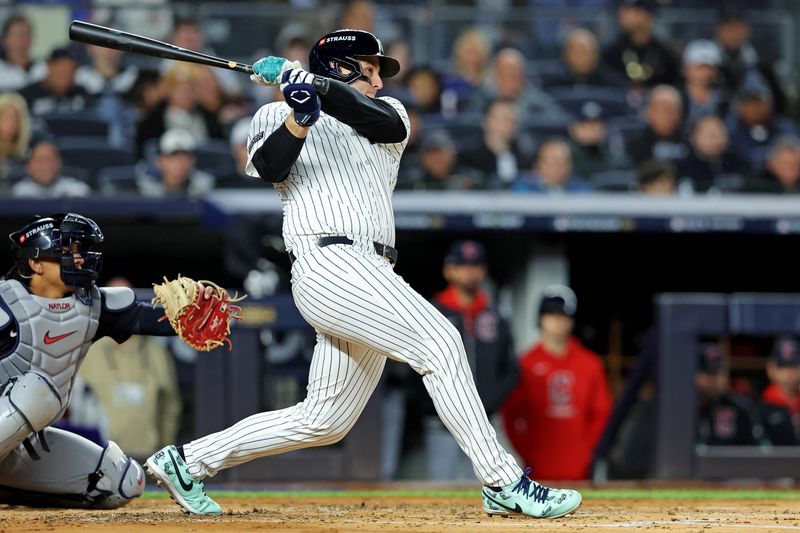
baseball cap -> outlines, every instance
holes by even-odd
[[[721,62],[721,57],[720,50],[714,42],[704,39],[697,39],[688,43],[683,52],[683,63],[686,65],[707,65],[718,66]]]
[[[446,149],[455,150],[455,144],[449,134],[442,130],[435,130],[424,135],[420,145],[420,150],[424,152],[437,149]]]
[[[737,93],[738,99],[756,99],[768,102],[772,102],[772,92],[766,82],[761,75],[756,72],[750,72],[745,77]]]
[[[700,342],[698,357],[698,371],[709,374],[717,374],[722,372],[727,369],[727,358],[723,348],[718,342]]]
[[[481,243],[471,240],[460,240],[451,245],[445,258],[445,265],[482,265],[486,263],[486,254],[485,249]]]
[[[737,21],[742,21],[746,22],[747,19],[746,14],[746,10],[742,4],[734,2],[734,3],[725,0],[719,8],[718,13],[718,19],[719,23],[723,23]]]
[[[69,59],[73,61],[78,62],[77,52],[72,48],[68,46],[64,46],[62,47],[58,47],[52,50],[48,58],[49,61],[53,61],[61,59]]]
[[[655,0],[618,0],[618,7],[627,7],[640,8],[652,12],[656,10],[656,4]]]
[[[770,356],[770,360],[777,366],[783,367],[794,366],[800,366],[800,346],[794,337],[784,336],[775,340]]]
[[[601,105],[595,101],[590,100],[583,103],[578,111],[576,121],[581,122],[591,121],[595,120],[602,121],[604,117],[604,111]]]
[[[539,315],[546,314],[559,314],[571,317],[575,316],[577,309],[577,298],[573,290],[565,285],[555,284],[545,286],[539,308]]]
[[[159,141],[159,152],[162,154],[172,154],[178,152],[195,152],[197,144],[193,136],[185,130],[178,128],[172,128],[163,133]]]

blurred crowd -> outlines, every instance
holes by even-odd
[[[758,49],[751,38],[752,5],[739,2],[712,2],[714,18],[702,26],[704,33],[687,38],[657,34],[658,17],[668,10],[655,0],[529,0],[531,14],[538,8],[591,8],[616,13],[616,34],[604,44],[591,29],[560,19],[549,31],[543,17],[540,36],[560,46],[560,55],[548,69],[535,68],[537,57],[516,39],[505,38],[501,21],[491,32],[483,22],[462,26],[453,40],[449,58],[430,57],[395,30],[383,39],[387,53],[402,62],[401,76],[386,80],[382,94],[399,98],[408,108],[413,128],[395,187],[416,190],[503,190],[525,192],[639,191],[648,195],[744,192],[792,193],[800,189],[800,140],[793,87],[776,71],[777,58]],[[249,119],[258,107],[281,97],[281,92],[250,85],[246,76],[203,66],[120,53],[114,50],[74,43],[53,49],[43,60],[30,56],[35,23],[19,13],[3,20],[0,43],[0,191],[14,196],[46,197],[128,193],[151,197],[175,195],[200,196],[215,188],[260,186],[259,182],[243,175]],[[393,8],[385,2],[355,0],[342,4],[335,26],[365,29],[381,35],[382,27],[392,27]],[[300,20],[284,23],[269,53],[305,62],[318,31]],[[188,49],[215,53],[207,44],[203,20],[176,17],[165,40]]]

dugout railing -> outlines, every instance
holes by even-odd
[[[737,478],[768,479],[797,478],[800,474],[800,447],[752,447],[698,446],[696,442],[696,423],[697,403],[694,378],[696,371],[698,344],[702,339],[711,337],[800,335],[800,294],[767,294],[745,293],[723,294],[688,293],[668,293],[657,296],[655,304],[657,309],[656,426],[653,477],[660,479],[726,479]]]

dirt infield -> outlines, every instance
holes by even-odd
[[[302,532],[362,532],[405,531],[437,533],[455,531],[514,531],[524,529],[565,532],[617,529],[648,530],[735,532],[750,531],[800,531],[800,499],[774,500],[587,499],[574,515],[555,520],[538,520],[523,518],[491,518],[482,512],[477,498],[355,497],[282,499],[278,498],[220,498],[226,513],[215,517],[191,517],[183,515],[170,500],[143,499],[135,501],[124,509],[113,511],[93,511],[33,509],[0,505],[0,533],[36,531],[126,532],[247,531],[260,530]]]

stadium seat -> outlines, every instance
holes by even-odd
[[[45,122],[48,132],[57,138],[61,138],[71,136],[96,137],[101,138],[105,141],[108,137],[109,133],[109,126],[108,121],[100,117],[97,113],[90,111],[82,111],[73,113],[62,113],[45,115],[41,117]]]
[[[235,172],[235,163],[230,152],[230,146],[228,141],[213,139],[205,142],[196,149],[197,168],[215,175],[226,175]]]
[[[586,86],[576,85],[575,86],[555,87],[548,89],[548,94],[568,112],[574,115],[578,115],[584,103],[591,101],[598,103],[603,109],[605,117],[625,116],[630,114],[631,110],[627,100],[626,91],[613,87]]]
[[[520,128],[535,138],[538,142],[551,137],[567,137],[570,120],[568,117],[555,116],[548,114],[528,114],[525,118],[525,123],[520,125]]]
[[[628,192],[637,190],[637,173],[633,170],[611,170],[596,173],[591,176],[589,181],[596,190],[610,192]]]
[[[96,185],[98,174],[104,168],[123,165],[132,165],[137,161],[131,150],[111,146],[101,142],[95,137],[66,137],[58,140],[59,147],[64,165],[84,169],[89,172],[89,181],[90,185]]]
[[[137,165],[123,165],[119,166],[106,167],[99,172],[97,178],[98,189],[101,194],[108,195],[123,192],[135,192],[138,190],[136,185]]]
[[[61,174],[63,176],[71,177],[84,182],[90,185],[92,185],[90,172],[83,168],[62,165]]]

